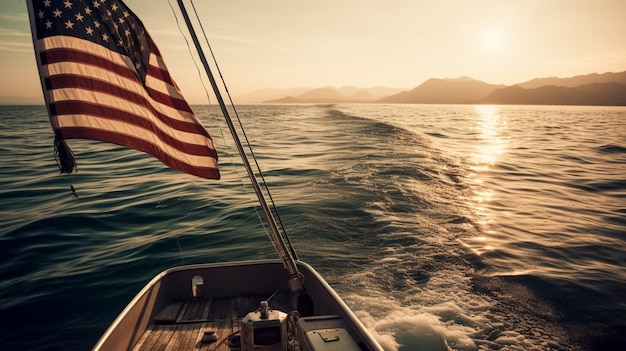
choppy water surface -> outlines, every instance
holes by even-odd
[[[299,257],[315,266],[347,302],[387,350],[622,350],[626,344],[626,242],[626,108],[440,105],[289,105],[281,106],[243,106],[238,109]],[[89,349],[116,315],[151,277],[165,268],[181,264],[275,257],[274,253],[252,207],[254,202],[240,183],[244,173],[230,168],[238,163],[216,127],[215,108],[195,107],[216,140],[224,179],[212,182],[172,171],[141,153],[107,144],[76,140],[69,141],[78,159],[79,172],[71,178],[80,198],[70,195],[68,177],[58,175],[45,108],[0,106],[0,316],[2,349]]]

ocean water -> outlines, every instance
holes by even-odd
[[[313,265],[346,301],[386,350],[626,350],[626,153],[626,107],[423,105],[339,105],[284,105],[240,106],[238,110],[299,258]],[[198,106],[194,108],[217,141],[223,180],[205,180],[172,171],[142,153],[108,144],[79,140],[68,141],[77,156],[78,173],[69,178],[58,173],[53,154],[52,135],[44,106],[0,106],[0,350],[89,350],[109,324],[146,282],[163,269],[182,264],[276,257],[259,220],[230,143],[222,137],[217,107]],[[77,190],[78,199],[69,192],[70,180]]]

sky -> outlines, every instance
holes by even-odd
[[[229,90],[234,96],[265,88],[279,88],[337,86],[413,88],[431,78],[455,78],[466,76],[489,83],[509,85],[543,77],[569,77],[582,74],[626,71],[626,0],[616,0],[323,0],[309,1],[287,0],[240,0],[218,1],[199,0],[195,5]],[[0,96],[42,97],[41,89],[35,61],[25,0],[0,0]],[[186,43],[187,30],[178,28],[168,0],[127,0],[125,2],[141,19],[161,51],[170,71],[190,103],[206,103],[205,92],[199,83],[198,72]],[[175,6],[176,0],[169,0]]]

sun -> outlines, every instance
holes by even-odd
[[[502,31],[494,27],[484,28],[480,35],[480,44],[483,50],[492,53],[498,52],[502,50],[505,44],[504,37]]]

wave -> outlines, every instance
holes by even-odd
[[[604,154],[622,154],[626,153],[626,147],[618,145],[611,144],[608,144],[597,147],[597,151]]]

